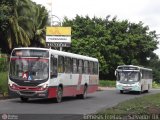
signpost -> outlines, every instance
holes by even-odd
[[[56,26],[52,27],[47,27],[46,30],[46,42],[47,46],[52,47],[60,47],[61,51],[62,49],[62,47],[70,47],[71,45],[71,27],[59,27]]]

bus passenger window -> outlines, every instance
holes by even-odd
[[[88,61],[84,61],[84,73],[87,74],[88,74],[88,69],[89,65],[88,67]]]
[[[71,73],[72,71],[72,63],[71,58],[67,57],[65,57],[65,72],[67,73]]]
[[[63,56],[59,56],[58,59],[58,71],[59,73],[63,73],[64,71],[64,57]]]
[[[73,73],[77,73],[77,65],[78,67],[77,63],[77,59],[74,58],[73,61],[73,66],[72,64],[73,68]]]
[[[98,74],[98,63],[96,62],[94,62],[93,71],[94,74]]]
[[[79,60],[78,65],[78,73],[81,74],[83,73],[83,61],[81,60]]]
[[[93,62],[89,62],[89,66],[90,74],[93,74]]]

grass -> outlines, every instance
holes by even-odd
[[[115,87],[116,83],[116,81],[114,80],[100,80],[99,83],[100,86],[103,87]]]
[[[7,95],[8,91],[8,84],[7,80],[8,72],[0,72],[0,93],[4,95],[4,96]]]
[[[160,83],[158,83],[154,81],[153,80],[152,87],[153,88],[160,88]]]
[[[135,98],[131,100],[128,100],[118,104],[117,106],[104,110],[98,113],[99,114],[119,114],[123,115],[134,114],[132,115],[137,114],[160,114],[160,93],[157,94],[149,95],[141,97]]]

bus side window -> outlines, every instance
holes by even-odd
[[[63,73],[64,71],[64,57],[63,56],[59,56],[58,59],[58,73]]]
[[[83,61],[82,60],[78,60],[78,73],[81,74],[83,73]]]
[[[84,73],[87,74],[88,74],[89,70],[88,71],[89,68],[88,61],[85,60],[84,63]]]
[[[93,67],[93,72],[94,74],[98,74],[98,63],[96,62],[94,62]]]
[[[93,62],[91,61],[90,60],[89,65],[90,74],[93,74]]]
[[[73,60],[72,65],[73,63],[72,68],[73,66],[72,70],[73,68],[73,73],[77,73],[78,71],[78,64],[77,59],[73,58]]]
[[[51,56],[51,66],[50,77],[52,78],[57,77],[57,58],[56,58],[53,56]]]
[[[65,57],[65,73],[72,73],[72,59],[69,57]]]

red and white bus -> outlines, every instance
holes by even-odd
[[[66,52],[60,51],[44,48],[31,48],[25,47],[27,48],[16,48],[12,51],[10,59],[10,67],[8,79],[9,89],[9,94],[14,96],[15,95],[20,97],[22,101],[26,102],[30,98],[56,98],[56,102],[61,102],[63,96],[77,96],[81,98],[85,98],[87,94],[87,93],[91,93],[96,91],[98,89],[99,77],[99,67],[98,60],[95,58],[80,55]]]

